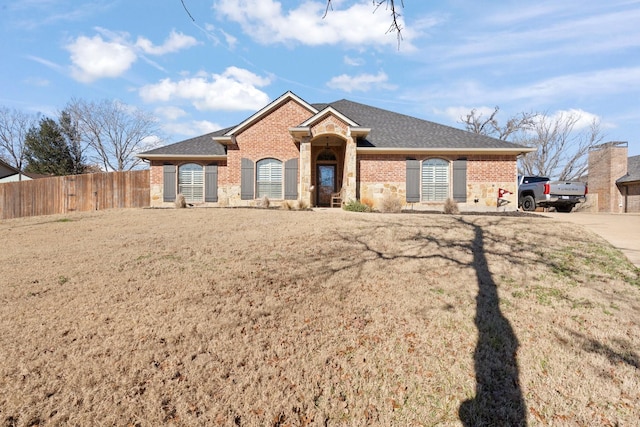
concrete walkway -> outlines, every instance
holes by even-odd
[[[609,242],[615,247],[621,250],[633,264],[640,268],[640,214],[622,214],[588,213],[577,212],[567,213],[554,213],[541,214],[555,220],[573,223],[583,226],[587,229],[599,235]]]

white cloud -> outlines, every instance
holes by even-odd
[[[181,122],[175,122],[163,124],[163,128],[167,133],[177,135],[182,135],[186,137],[190,137],[202,135],[218,130],[223,127],[218,124],[204,120],[199,121]]]
[[[161,46],[154,46],[150,40],[140,36],[136,43],[136,47],[142,49],[145,53],[153,55],[163,55],[169,53],[171,53],[194,46],[199,43],[195,38],[173,31],[171,31],[170,35]]]
[[[238,42],[238,39],[232,35],[222,30],[220,30],[220,31],[224,37],[228,47],[233,50],[236,46]]]
[[[334,77],[327,83],[327,86],[333,89],[339,89],[349,93],[355,91],[365,92],[374,88],[391,90],[395,88],[395,86],[387,83],[389,77],[382,71],[375,75],[371,74],[361,74],[354,76],[350,76],[346,74]]]
[[[298,43],[311,46],[326,45],[343,45],[360,47],[364,45],[396,47],[398,42],[395,34],[388,33],[391,18],[384,8],[375,9],[369,1],[360,1],[345,9],[340,9],[340,2],[333,2],[333,9],[323,18],[326,7],[326,1],[304,1],[294,9],[283,11],[282,3],[274,0],[247,0],[240,2],[236,0],[219,0],[214,3],[214,7],[223,19],[234,21],[240,24],[244,32],[260,43],[266,44],[285,43]],[[401,16],[400,23],[403,29],[402,51],[414,50],[411,42],[416,32],[408,27]]]
[[[92,38],[81,36],[66,47],[71,52],[72,70],[72,74],[75,79],[87,83],[100,78],[111,77],[117,77],[124,73],[136,61],[137,57],[135,53],[131,47],[121,43],[104,41],[100,35],[97,35]]]
[[[145,102],[165,102],[180,99],[189,100],[198,110],[256,110],[266,105],[269,101],[268,95],[257,88],[270,84],[270,79],[258,76],[247,70],[229,66],[222,74],[203,75],[203,74],[177,81],[169,79],[163,79],[159,83],[145,86],[140,89],[139,94]]]
[[[362,58],[358,58],[344,55],[343,60],[346,65],[353,66],[361,66],[365,64],[365,62]]]
[[[135,63],[141,53],[145,53],[153,55],[161,55],[178,51],[196,45],[197,41],[192,37],[172,31],[162,46],[154,46],[152,42],[140,36],[135,44],[130,41],[130,35],[125,32],[115,32],[99,27],[95,29],[99,34],[92,37],[80,36],[70,42],[65,48],[71,53],[71,68],[72,76],[77,80],[87,83],[103,78],[113,78],[121,76]],[[148,60],[146,61],[157,68],[163,69],[158,65]]]
[[[570,109],[566,110],[559,110],[550,115],[551,121],[560,123],[565,122],[570,119],[575,121],[573,128],[576,131],[587,129],[595,122],[599,123],[601,119],[598,115],[579,109]]]
[[[159,107],[155,109],[155,114],[164,118],[172,121],[184,116],[187,115],[187,112],[180,108],[171,106],[162,106],[164,107]]]

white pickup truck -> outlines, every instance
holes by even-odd
[[[520,207],[525,211],[535,211],[536,207],[554,207],[559,212],[571,212],[577,203],[585,202],[588,191],[587,184],[583,182],[571,181],[553,181],[552,183],[548,177],[532,176],[518,176],[518,207]]]

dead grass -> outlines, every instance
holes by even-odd
[[[193,209],[185,210],[120,210],[0,222],[0,406],[0,422],[4,425],[270,425],[535,425],[634,425],[640,417],[640,336],[639,332],[640,290],[637,271],[614,249],[588,232],[565,236],[563,225],[544,218],[426,215],[395,215],[247,209]]]

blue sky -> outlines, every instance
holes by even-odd
[[[571,111],[582,113],[585,125],[594,118],[599,119],[607,140],[629,141],[629,155],[640,155],[640,0],[581,1],[492,1],[462,0],[440,1],[406,0],[402,12],[403,38],[399,47],[395,34],[386,34],[390,23],[389,11],[382,7],[375,11],[370,0],[355,1],[333,0],[333,8],[323,20],[326,3],[322,0],[296,1],[252,0],[185,0],[194,23],[178,0],[149,1],[4,0],[0,4],[0,105],[52,116],[73,97],[94,100],[115,98],[154,113],[161,121],[166,144],[236,124],[288,90],[310,102],[328,102],[345,98],[460,128],[459,118],[473,108],[488,112],[500,105],[499,121],[519,112],[542,111],[551,115]]]

